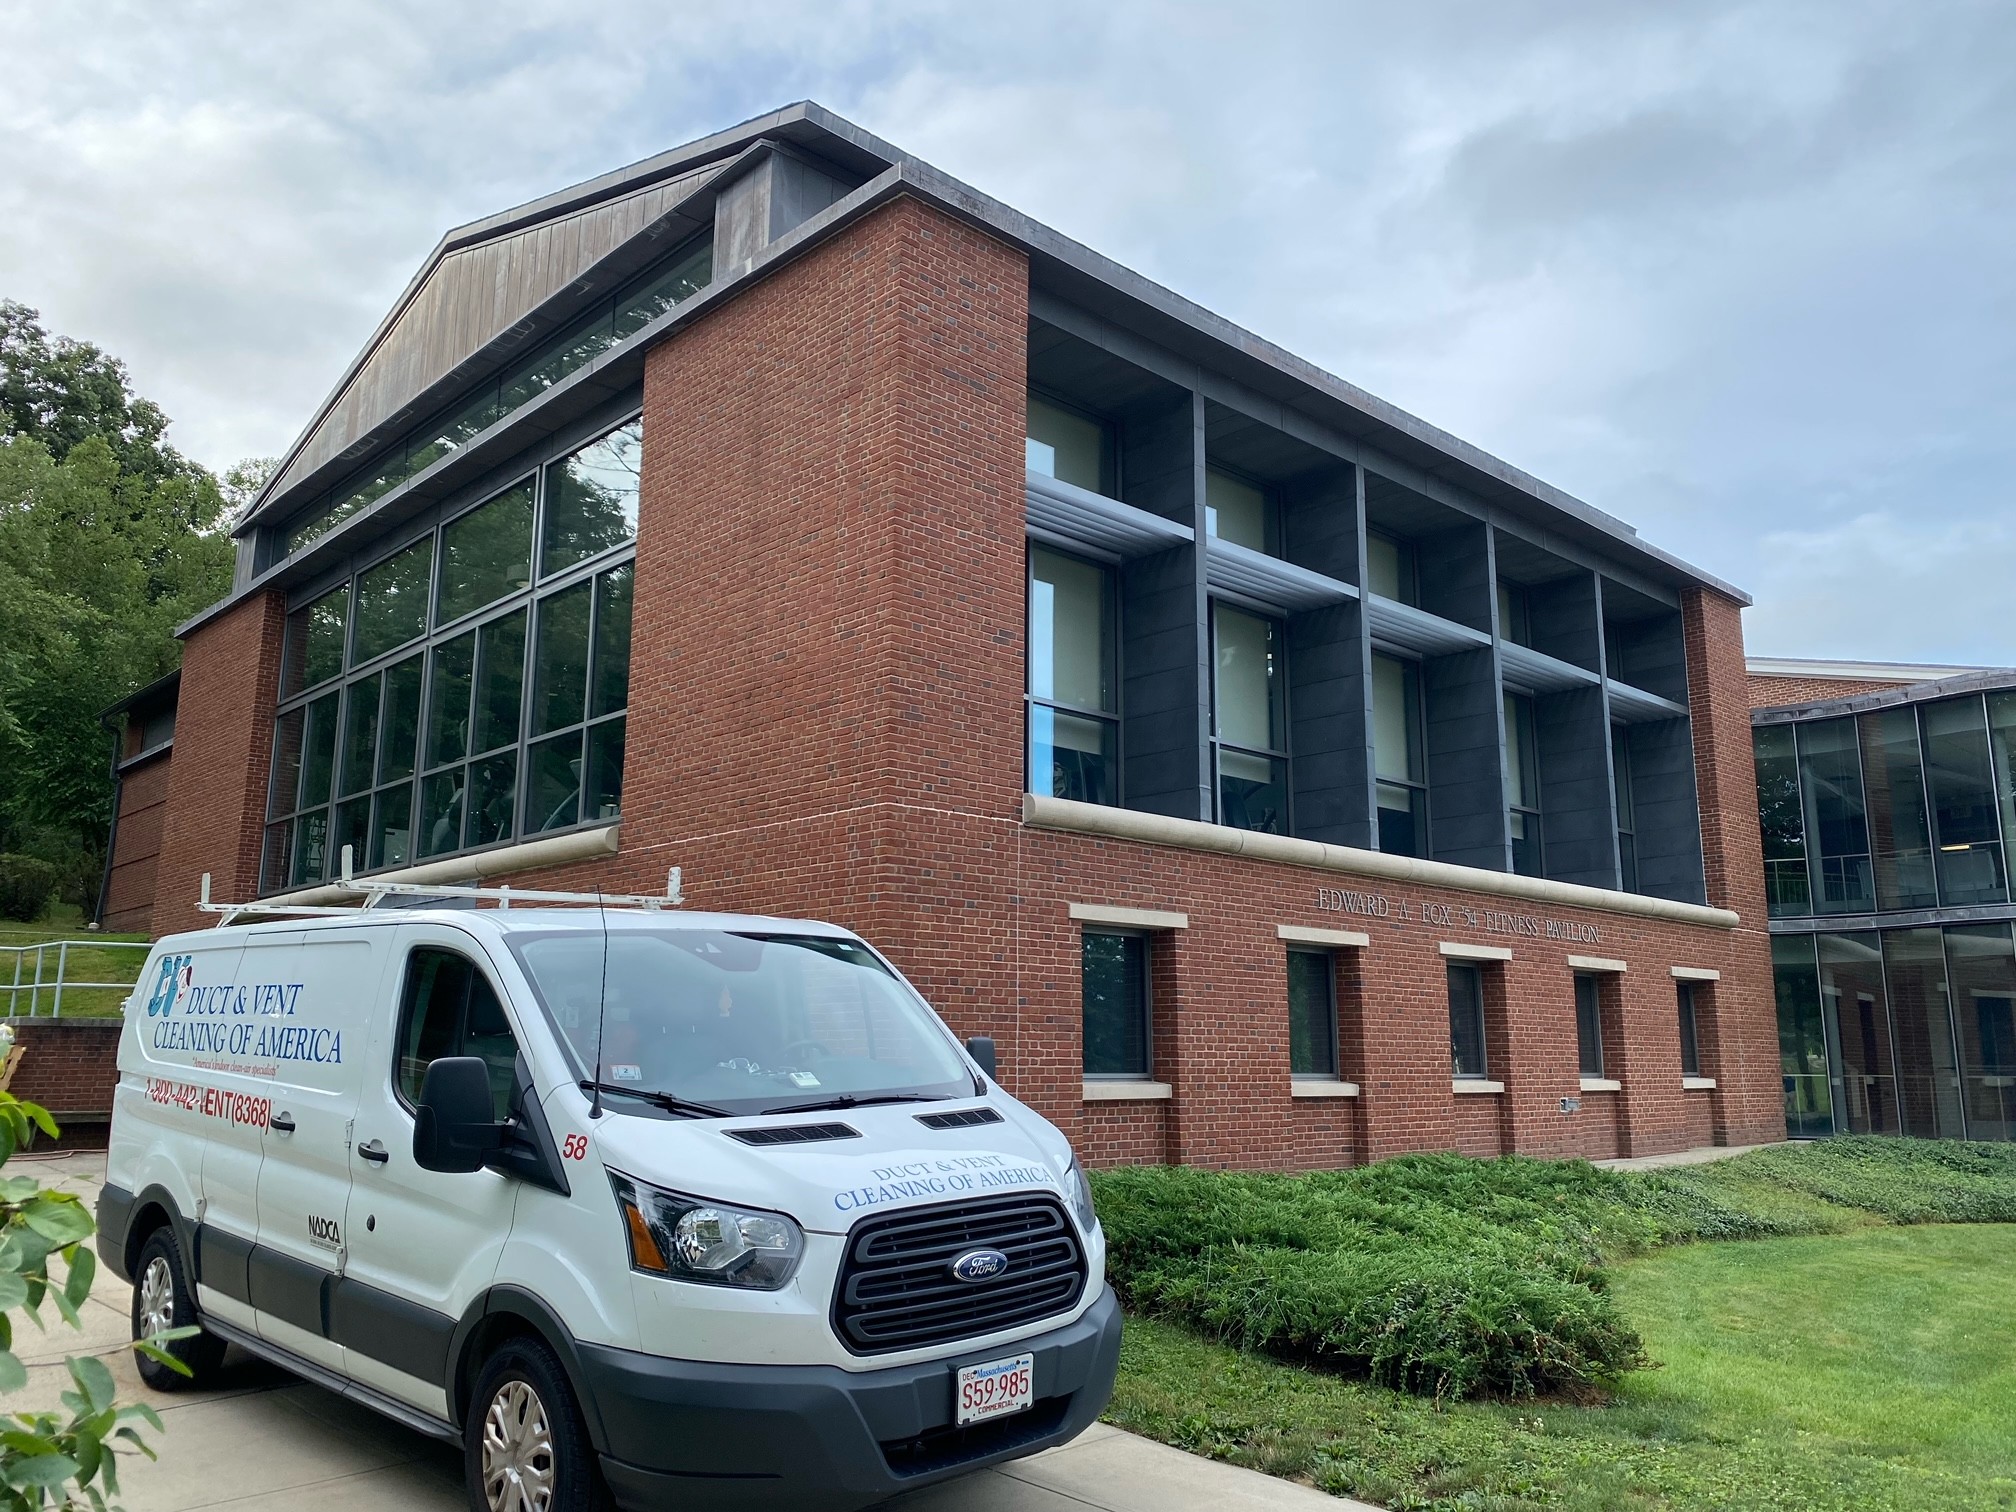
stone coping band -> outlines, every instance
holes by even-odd
[[[1277,937],[1284,942],[1344,948],[1364,948],[1370,945],[1370,936],[1364,932],[1328,929],[1282,924],[1277,926]]]
[[[1169,1083],[1141,1080],[1103,1080],[1085,1079],[1082,1084],[1082,1100],[1086,1102],[1107,1102],[1153,1100],[1166,1100],[1173,1097],[1173,1088]]]
[[[1189,916],[1184,912],[1082,903],[1070,903],[1068,916],[1074,921],[1147,930],[1180,930],[1189,928]]]
[[[1617,959],[1575,955],[1568,955],[1567,964],[1571,970],[1603,974],[1621,974],[1627,971],[1627,962]]]
[[[1439,954],[1448,959],[1481,962],[1506,962],[1513,959],[1513,952],[1510,947],[1486,945],[1461,942],[1443,941],[1438,944]]]
[[[1733,929],[1741,922],[1734,911],[1635,894],[1401,856],[1042,795],[1024,793],[1023,820],[1028,826],[1225,854],[1415,884],[1718,928]]]
[[[1721,974],[1717,969],[1675,966],[1670,968],[1671,976],[1677,980],[1719,982]]]

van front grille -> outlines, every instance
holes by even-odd
[[[1086,1256],[1060,1203],[1049,1197],[1027,1194],[975,1202],[929,1207],[862,1221],[850,1234],[836,1289],[833,1316],[836,1333],[851,1353],[872,1354],[925,1347],[988,1334],[1068,1311],[1081,1297],[1087,1276]],[[951,1271],[954,1260],[975,1249],[997,1250],[1008,1262],[992,1279],[975,1282],[961,1280]]]

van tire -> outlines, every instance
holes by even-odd
[[[170,1328],[200,1326],[202,1321],[184,1268],[173,1229],[164,1225],[147,1238],[135,1265],[131,1317],[133,1338],[138,1341],[156,1330],[148,1325],[149,1314],[156,1323],[165,1318]],[[226,1341],[206,1332],[161,1346],[189,1370],[186,1376],[136,1350],[137,1370],[144,1384],[153,1389],[170,1393],[209,1385],[221,1366]]]
[[[609,1502],[575,1396],[562,1363],[542,1339],[523,1334],[506,1340],[485,1362],[472,1389],[464,1436],[465,1483],[472,1512],[515,1512],[519,1505],[542,1512],[604,1512]],[[509,1486],[520,1476],[551,1489],[543,1502],[535,1495],[518,1502],[510,1499]]]

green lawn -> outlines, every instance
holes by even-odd
[[[1110,1420],[1191,1450],[1412,1512],[1651,1512],[1655,1509],[1728,1512],[1964,1512],[2016,1507],[2016,1224],[1860,1228],[1829,1236],[1676,1246],[1614,1268],[1610,1284],[1656,1365],[1585,1401],[1465,1402],[1447,1406],[1208,1342],[1165,1322],[1131,1318]]]
[[[54,922],[32,925],[0,921],[0,1016],[29,1017],[36,958],[32,951],[21,957],[19,971],[21,990],[14,991],[17,951],[11,947],[69,940],[85,940],[91,944],[72,947],[64,964],[66,980],[132,983],[146,959],[142,950],[96,948],[104,942],[146,943],[145,934],[91,934],[79,923]],[[66,989],[62,1001],[63,1017],[116,1017],[128,989]],[[43,980],[51,985],[56,979],[59,952],[52,947],[43,954]],[[51,1012],[55,993],[46,985],[39,995],[37,1013],[46,1016]]]

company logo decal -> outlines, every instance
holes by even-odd
[[[1008,1265],[1008,1258],[1005,1253],[994,1249],[976,1249],[960,1255],[951,1262],[950,1269],[953,1276],[961,1282],[976,1283],[991,1281],[1004,1273]]]
[[[146,1008],[147,1017],[164,1017],[171,1013],[180,993],[193,985],[193,957],[189,955],[163,956],[160,962],[154,987]]]
[[[1005,1156],[991,1154],[940,1158],[874,1167],[869,1174],[874,1184],[835,1192],[833,1200],[836,1211],[851,1212],[911,1199],[953,1195],[1011,1187],[1043,1186],[1055,1189],[1058,1181],[1045,1166],[1011,1164]]]
[[[334,1251],[340,1248],[342,1243],[339,1224],[334,1219],[311,1214],[307,1218],[308,1231],[311,1244],[317,1248]]]

